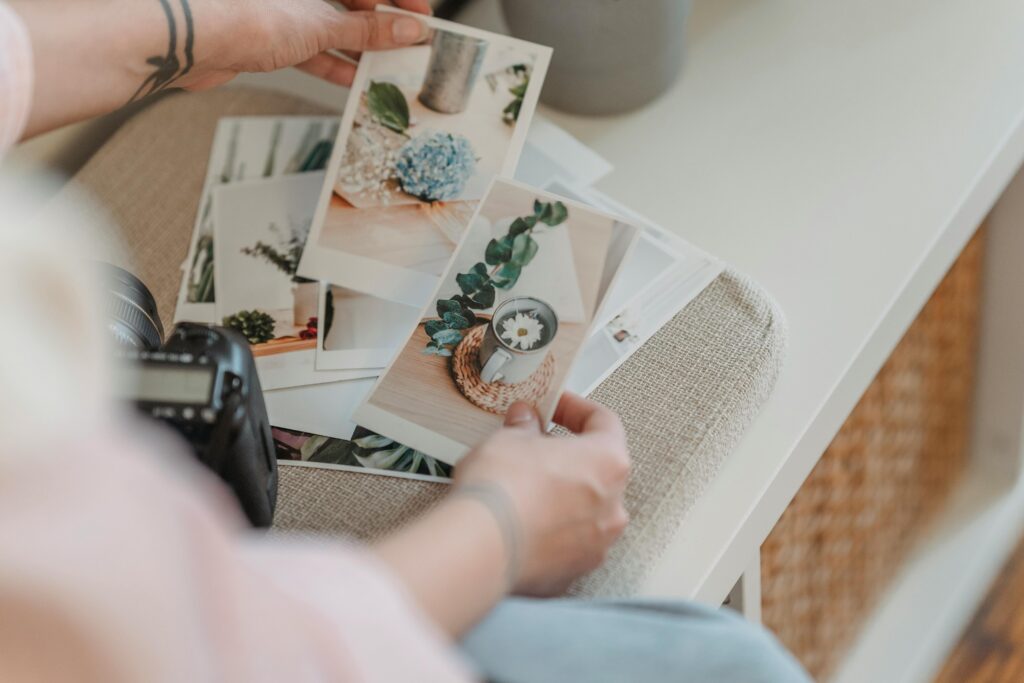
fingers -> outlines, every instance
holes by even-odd
[[[562,396],[553,418],[555,422],[575,433],[582,435],[594,434],[624,440],[624,431],[618,416],[611,410],[597,403],[570,392],[565,392]]]
[[[326,53],[321,53],[306,61],[297,65],[297,68],[323,80],[346,87],[351,86],[356,72],[356,65],[342,58]]]
[[[520,401],[513,404],[506,413],[504,424],[506,428],[518,429],[535,433],[540,434],[541,428],[539,416],[533,406],[524,402]]]
[[[428,35],[428,27],[421,21],[413,17],[385,12],[351,11],[337,13],[331,29],[331,44],[326,49],[354,51],[379,50],[411,45],[422,41]]]

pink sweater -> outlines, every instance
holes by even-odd
[[[466,681],[470,677],[444,637],[407,596],[402,585],[370,552],[341,542],[286,539],[247,532],[225,488],[160,434],[130,435],[113,419],[71,425],[58,405],[97,392],[91,383],[53,388],[35,409],[30,399],[39,393],[39,374],[23,373],[17,363],[47,364],[43,358],[0,356],[0,471],[0,681],[69,680],[109,683],[143,681]],[[32,90],[32,52],[26,28],[10,8],[0,0],[0,154],[20,137],[28,119]],[[51,274],[58,261],[3,237],[17,234],[16,220],[0,205],[0,286],[13,286],[3,275],[42,259]],[[24,292],[28,306],[44,319],[61,315],[68,302],[55,302],[45,293]],[[74,384],[75,375],[57,361],[44,381]],[[98,360],[80,356],[78,364]]]

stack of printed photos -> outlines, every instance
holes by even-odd
[[[563,390],[588,394],[722,272],[717,260],[601,194],[591,186],[612,170],[607,162],[556,126],[533,115],[550,57],[549,48],[431,18],[432,36],[420,46],[364,54],[341,117],[237,117],[220,120],[176,308],[176,319],[221,324],[240,331],[251,343],[282,463],[351,469],[397,476],[447,479],[461,456],[500,426],[509,404],[525,399],[548,421]]]

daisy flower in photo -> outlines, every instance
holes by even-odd
[[[544,325],[532,315],[525,313],[518,313],[514,317],[510,317],[502,322],[501,337],[508,342],[510,348],[518,345],[521,350],[529,350],[540,341]]]

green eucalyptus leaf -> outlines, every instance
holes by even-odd
[[[438,332],[447,328],[448,326],[446,322],[438,320],[431,320],[426,322],[424,326],[426,334],[430,337],[432,337]]]
[[[462,304],[453,298],[454,299],[442,299],[437,301],[437,313],[439,317],[443,318],[445,313],[451,312],[460,313],[462,309]]]
[[[422,350],[422,355],[441,355],[441,348],[437,346],[435,342],[429,342],[427,346]]]
[[[403,133],[408,129],[410,120],[408,103],[398,87],[389,83],[372,81],[367,91],[367,104],[370,114],[382,125],[398,133]]]
[[[533,207],[534,214],[539,217],[544,211],[546,204],[538,199],[535,199]]]
[[[485,284],[485,277],[476,272],[470,273],[461,273],[456,275],[456,281],[463,293],[469,295],[476,291]]]
[[[563,223],[568,217],[568,211],[565,205],[561,201],[546,204],[540,218],[541,221],[552,227]]]
[[[481,289],[474,295],[473,302],[474,307],[480,310],[484,310],[493,307],[496,294],[494,284],[489,284]]]
[[[502,289],[510,289],[516,284],[521,274],[521,267],[512,263],[508,263],[501,268],[493,279],[496,286]]]
[[[462,339],[462,334],[457,330],[451,329],[441,331],[436,335],[434,336],[433,341],[437,343],[439,347],[451,344],[458,344]]]
[[[483,263],[478,262],[473,266],[472,271],[486,278],[488,274],[487,266]]]
[[[515,219],[510,226],[509,231],[509,235],[514,237],[515,236],[530,230],[535,226],[538,220],[536,216],[528,216]]]
[[[444,357],[450,357],[453,355],[451,351],[447,348],[440,348],[442,349],[438,350],[437,355]]]
[[[500,241],[492,238],[486,247],[485,256],[486,263],[493,266],[506,262],[511,258],[512,252],[512,247],[505,237]]]
[[[470,325],[470,321],[463,315],[456,313],[446,313],[444,321],[445,321],[450,329],[448,330],[443,330],[440,332],[460,330],[468,328]],[[436,340],[438,338],[436,334],[431,336]],[[449,342],[440,342],[444,344]]]
[[[528,265],[533,259],[537,253],[539,248],[538,244],[531,235],[525,233],[517,236],[514,241],[513,245],[512,256],[509,263],[521,267]]]

